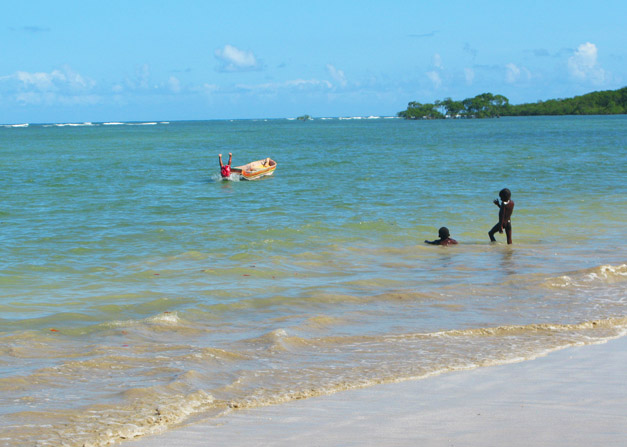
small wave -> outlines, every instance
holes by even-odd
[[[174,325],[180,325],[181,321],[176,312],[171,313],[164,313],[147,318],[145,321],[150,324],[163,325],[173,326]]]
[[[321,316],[310,317],[306,322],[306,327],[320,330],[325,329],[331,326],[338,325],[344,323],[342,319],[335,317],[320,315]]]
[[[94,126],[94,124],[90,122],[86,122],[82,123],[56,123],[52,125],[55,127],[85,127]]]
[[[598,283],[603,283],[610,284],[622,282],[627,280],[627,264],[624,264],[616,266],[608,265],[603,265],[589,269],[582,270],[569,273],[556,278],[549,278],[544,284],[551,288],[558,288],[579,287],[586,286]]]
[[[127,439],[131,439],[150,434],[156,434],[187,419],[190,415],[205,410],[213,405],[215,399],[211,394],[198,390],[183,394],[170,390],[163,391],[158,389],[148,388],[139,388],[124,392],[124,397],[128,404],[119,408],[107,407],[88,408],[78,414],[73,415],[72,424],[66,424],[65,428],[60,429],[60,433],[64,438],[73,440],[77,445],[106,446]],[[53,441],[50,445],[56,444],[58,432],[50,437],[39,442]],[[132,420],[128,415],[133,415]]]
[[[571,324],[541,324],[519,325],[489,327],[460,330],[450,330],[424,334],[415,334],[414,337],[494,337],[520,335],[538,333],[567,333],[585,330],[592,330],[607,331],[607,338],[618,337],[624,335],[627,330],[627,317],[618,317],[609,319],[588,321]]]
[[[29,125],[28,123],[24,123],[22,124],[16,124],[4,125],[1,127],[12,128],[24,128],[29,127]]]
[[[114,328],[121,327],[130,327],[142,325],[157,326],[165,326],[169,327],[181,325],[182,321],[176,312],[165,312],[140,320],[123,320],[113,321],[105,324],[105,326]]]
[[[106,122],[102,124],[106,126],[118,126],[123,125],[126,123],[120,122]]]
[[[311,342],[303,338],[295,336],[289,336],[286,330],[279,328],[256,338],[246,340],[246,342],[252,345],[265,348],[272,352],[278,352],[298,350],[306,346],[310,346]]]
[[[241,180],[241,176],[239,174],[235,173],[232,172],[229,176],[230,177],[223,178],[219,172],[214,172],[216,173],[211,174],[211,180],[215,182],[230,181],[234,182],[238,182]]]

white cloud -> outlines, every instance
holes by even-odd
[[[27,91],[35,90],[40,92],[61,91],[83,91],[91,89],[95,85],[94,81],[85,78],[68,67],[64,67],[63,70],[54,70],[50,73],[40,72],[32,73],[21,71],[16,72],[13,76],[6,77],[17,80],[20,89]]]
[[[232,72],[245,71],[252,71],[261,69],[261,65],[255,56],[251,51],[247,51],[241,50],[231,45],[227,44],[221,49],[215,51],[215,57],[223,64],[218,68],[222,71]]]
[[[181,87],[179,79],[173,76],[171,76],[168,81],[168,85],[170,90],[174,93],[178,93],[181,91]]]
[[[441,78],[438,72],[434,71],[430,71],[425,74],[429,77],[435,88],[439,88],[441,86],[442,82]]]
[[[325,80],[320,80],[312,79],[310,80],[300,79],[290,80],[279,83],[270,83],[250,85],[251,84],[241,84],[237,85],[237,88],[250,91],[259,91],[263,92],[290,89],[302,90],[309,89],[317,89],[321,88],[330,89],[334,86],[329,81]]]
[[[598,51],[595,44],[588,42],[587,43],[581,44],[572,56],[568,59],[568,68],[571,75],[576,78],[584,81],[588,80],[594,83],[600,84],[604,82],[606,78],[606,73],[599,65],[598,67],[597,58]]]
[[[19,104],[28,105],[70,105],[74,106],[81,105],[92,105],[101,103],[102,99],[99,95],[91,94],[66,95],[55,92],[43,92],[27,91],[16,94],[15,99]]]
[[[92,104],[98,102],[100,97],[92,93],[96,83],[92,80],[83,76],[66,66],[61,69],[54,70],[50,72],[34,72],[18,71],[8,76],[0,77],[0,86],[5,92],[7,98],[11,98],[21,104]]]
[[[339,70],[334,66],[330,64],[327,64],[326,67],[327,70],[332,79],[339,83],[344,88],[347,84],[346,76],[342,70]]]
[[[464,71],[464,73],[467,85],[471,85],[473,82],[475,77],[475,73],[473,69],[471,68],[465,68]]]
[[[15,73],[14,77],[18,80],[22,89],[27,90],[35,89],[41,92],[59,90],[55,83],[63,79],[62,74],[57,70],[50,73],[36,72],[38,73],[31,73],[19,71]]]
[[[137,86],[144,89],[149,88],[150,72],[150,67],[148,64],[144,64],[136,68],[136,74]]]
[[[437,53],[435,53],[433,57],[433,66],[439,69],[443,69],[442,61],[441,56]]]
[[[509,62],[506,66],[506,81],[509,83],[514,83],[519,79],[521,72],[520,68],[519,68],[514,64]]]
[[[522,78],[525,80],[530,80],[532,77],[531,72],[527,68],[523,67],[519,67],[511,62],[506,65],[506,82],[512,84],[518,82]]]

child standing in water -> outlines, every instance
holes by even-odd
[[[502,234],[504,229],[507,237],[507,244],[512,244],[512,236],[511,217],[513,213],[514,203],[511,199],[511,193],[509,189],[505,188],[499,192],[499,195],[501,202],[496,198],[493,203],[499,207],[499,222],[488,232],[491,242],[496,242],[494,235],[497,231]]]

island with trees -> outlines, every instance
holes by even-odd
[[[407,119],[481,118],[492,118],[504,116],[572,115],[602,115],[627,114],[627,86],[617,90],[600,91],[565,99],[554,99],[516,105],[510,104],[508,98],[502,95],[495,95],[491,93],[485,93],[459,101],[448,98],[425,104],[413,101],[409,103],[407,109],[398,113],[399,117]]]

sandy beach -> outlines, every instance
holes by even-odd
[[[369,446],[539,446],[564,447],[598,445],[607,446],[624,446],[627,441],[627,385],[624,379],[627,366],[627,336],[603,344],[575,347],[555,352],[531,361],[445,374],[427,379],[390,384],[299,401],[283,405],[238,411],[221,419],[198,423],[161,434],[122,443],[130,447],[195,446]]]

